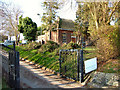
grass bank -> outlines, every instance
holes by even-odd
[[[49,52],[41,53],[37,53],[37,49],[29,50],[25,50],[24,46],[16,46],[16,50],[19,51],[20,57],[21,57],[28,60],[32,61],[40,65],[45,66],[45,67],[56,71],[57,73],[59,70],[59,56],[57,56],[56,57],[55,52]],[[9,51],[8,49],[4,48],[4,50]],[[13,46],[8,46],[11,47]]]
[[[52,52],[38,53],[38,51],[37,53],[38,49],[26,50],[24,46],[16,46],[16,50],[19,51],[20,55],[20,57],[23,57],[21,58],[27,59],[36,63],[40,65],[44,66],[48,68],[57,71],[55,72],[59,72],[59,56],[54,53],[56,53],[55,50]],[[119,66],[118,66],[120,62],[120,57],[116,58],[118,59],[112,59],[107,61],[109,62],[103,63],[98,67],[98,71],[108,73],[116,73],[120,72]],[[84,55],[84,60],[87,60],[91,58],[96,57],[96,48],[94,47],[88,47],[83,50],[85,50]],[[6,48],[5,50],[7,50]]]

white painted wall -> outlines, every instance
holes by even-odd
[[[24,40],[24,37],[22,33],[20,33],[20,40]],[[11,36],[11,40],[14,41],[16,41],[15,36]],[[10,36],[8,36],[8,40],[10,40]]]

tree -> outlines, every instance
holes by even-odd
[[[24,18],[23,19],[21,15],[19,18],[18,32],[19,30],[22,34],[23,32],[23,35],[26,37],[24,38],[28,40],[29,41],[33,41],[31,40],[35,41],[36,37],[37,28],[37,24],[36,23],[32,21],[32,19],[28,17]]]
[[[43,34],[42,27],[40,26],[38,27],[37,28],[37,36],[42,35]]]
[[[59,8],[60,3],[58,3],[58,0],[53,0],[51,1],[47,0],[43,3],[43,7],[45,8],[45,13],[43,13],[42,22],[47,26],[46,29],[47,30],[53,30],[51,29],[56,28],[56,22],[55,24],[56,20],[56,12],[57,14],[56,10],[60,9]]]
[[[8,34],[10,35],[8,36],[13,36],[14,35],[16,39],[16,44],[18,44],[20,36],[19,35],[18,26],[17,28],[19,16],[23,13],[22,12],[20,9],[21,8],[19,8],[15,5],[13,3],[9,4],[11,3],[7,4],[4,2],[0,2],[1,6],[0,7],[0,11],[1,15],[0,13],[1,26],[2,24],[1,29],[7,31],[5,32],[10,32]]]
[[[120,39],[119,35],[119,31],[118,26],[111,27],[113,26],[109,23],[113,22],[111,21],[116,22],[114,21],[119,22],[118,12],[119,10],[119,2],[85,2],[81,4],[79,4],[79,9],[80,9],[77,13],[79,14],[77,15],[81,17],[79,19],[77,16],[77,18],[80,22],[82,18],[82,22],[88,21],[89,23],[89,29],[90,35],[93,40],[97,40],[96,42],[96,46],[98,50],[98,53],[100,57],[98,57],[102,59],[100,60],[106,60],[110,58],[114,58],[120,55],[120,51],[119,53],[120,47],[119,49],[120,42],[118,42]]]
[[[84,37],[84,43],[88,38],[90,36],[88,32],[89,22],[89,12],[87,12],[88,8],[87,9],[86,5],[82,4],[79,4],[78,9],[76,13],[75,27],[76,29],[75,30],[75,34],[77,37],[77,42],[80,46],[82,42],[81,43],[81,38]]]
[[[118,7],[118,3],[120,2],[83,2],[85,3],[80,4],[82,3],[79,3],[78,11],[77,12],[77,16],[78,14],[77,19],[80,21],[82,18],[82,22],[89,21],[90,24],[89,29],[93,31],[91,31],[91,36],[94,36],[91,38],[94,38],[95,32],[98,31],[101,26],[105,26],[110,25],[110,22],[114,20],[115,21],[118,17],[118,11],[117,13]]]

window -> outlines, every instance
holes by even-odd
[[[65,43],[67,42],[66,37],[66,33],[62,33],[62,42]]]

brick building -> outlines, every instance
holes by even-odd
[[[57,44],[61,44],[66,43],[66,44],[70,42],[71,41],[76,42],[76,38],[77,37],[73,36],[74,26],[74,24],[72,20],[65,19],[61,19],[59,18],[58,20],[60,24],[57,25],[59,26],[55,29],[51,31],[50,30],[45,32],[45,34],[43,35],[38,36],[38,41],[46,43],[46,41],[50,41],[49,40],[59,43]]]

